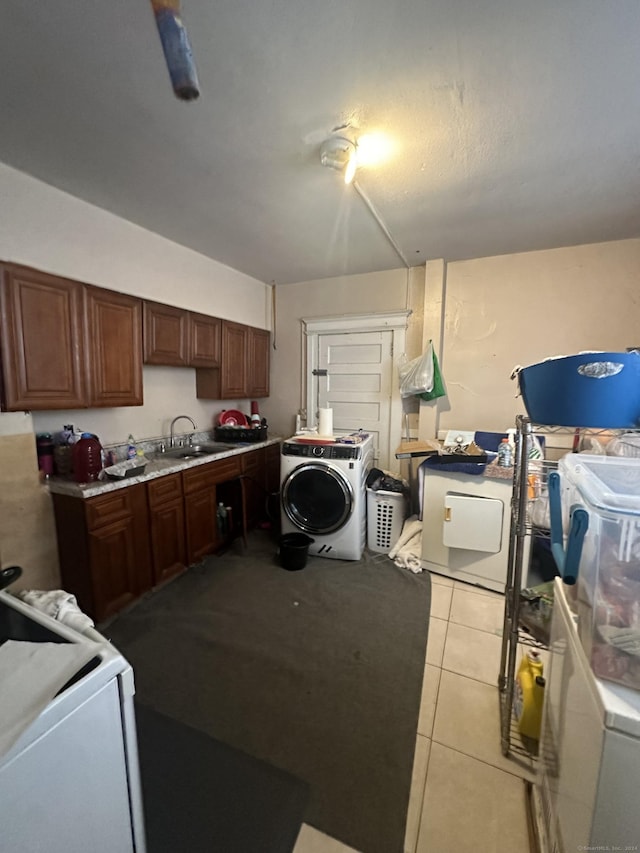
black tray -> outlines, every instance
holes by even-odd
[[[443,453],[435,455],[429,457],[429,462],[432,464],[470,463],[485,463],[488,461],[488,457],[485,453],[481,454],[471,454],[457,453]]]
[[[263,426],[251,428],[228,427],[223,426],[214,428],[215,440],[231,443],[236,442],[240,443],[251,442],[259,442],[267,440],[267,427]]]

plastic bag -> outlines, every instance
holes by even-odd
[[[433,359],[433,386],[430,391],[420,394],[421,400],[429,401],[437,399],[446,395],[446,391],[443,378],[440,371],[436,354],[431,344]]]
[[[422,355],[399,367],[400,389],[401,397],[407,397],[431,391],[433,387],[434,375],[433,344],[430,342]]]

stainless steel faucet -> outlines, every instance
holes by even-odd
[[[176,422],[180,419],[185,418],[190,421],[195,431],[197,429],[197,425],[191,417],[186,415],[178,415],[171,421],[170,430],[170,446],[172,449],[175,445],[174,432],[174,427]]]

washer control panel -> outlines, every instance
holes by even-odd
[[[282,446],[282,456],[295,456],[307,458],[316,458],[346,460],[353,460],[361,458],[361,446],[355,445],[327,444],[321,444],[305,443],[294,441],[285,441]]]

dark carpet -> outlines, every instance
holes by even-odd
[[[289,853],[294,848],[308,798],[308,786],[292,776],[214,739],[203,733],[136,703],[136,717],[146,833],[147,853],[246,853],[251,850],[266,853]]]
[[[287,572],[276,563],[276,545],[266,532],[254,532],[245,550],[239,541],[223,556],[209,558],[120,616],[104,630],[134,668],[138,701],[309,783],[310,795],[304,821],[364,853],[402,853],[424,667],[430,604],[429,573],[415,574],[397,567],[384,555],[366,555],[361,561],[347,562],[311,557],[303,571]]]

